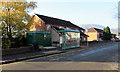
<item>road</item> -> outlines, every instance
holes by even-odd
[[[119,50],[118,43],[114,42],[115,43],[112,43],[108,45],[102,45],[96,48],[92,48],[88,49],[90,48],[83,50],[85,49],[80,49],[76,51],[73,51],[75,50],[66,53],[58,54],[45,57],[42,57],[28,60],[20,62],[13,63],[11,64],[3,65],[3,69],[6,70],[24,70],[22,69],[29,70],[62,70],[60,69],[65,70],[117,70],[118,68],[118,52]]]

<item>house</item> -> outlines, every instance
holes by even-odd
[[[87,41],[89,36],[86,34],[84,33],[86,32],[80,32],[81,35],[80,36],[81,41],[80,39],[81,42],[86,42]]]
[[[87,34],[89,36],[88,39],[88,41],[101,41],[102,40],[103,30],[96,28],[91,28],[87,30],[89,31],[84,34]]]
[[[33,43],[38,42],[39,45],[48,46],[52,45],[60,47],[63,49],[71,48],[76,47],[80,47],[80,31],[84,30],[84,29],[74,24],[69,21],[64,20],[56,18],[46,16],[37,14],[35,14],[32,18],[30,24],[29,22],[30,27],[28,32],[27,35],[28,45],[31,45]]]
[[[120,40],[120,33],[118,33],[120,32],[116,33],[116,37]]]
[[[118,41],[119,39],[118,33],[114,34],[111,34],[112,38],[110,39],[113,41]]]

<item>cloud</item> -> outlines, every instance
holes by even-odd
[[[81,24],[81,28],[82,27],[86,29],[90,29],[89,28],[93,27],[101,29],[105,28],[106,27],[98,24]]]
[[[111,32],[114,33],[118,33],[118,29],[111,29]]]

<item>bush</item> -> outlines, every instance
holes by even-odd
[[[21,39],[21,40],[18,38],[2,38],[2,49],[17,48],[15,47],[25,46],[25,38]]]

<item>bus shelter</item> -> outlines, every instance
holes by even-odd
[[[35,43],[41,46],[51,46],[51,33],[47,31],[29,31],[28,30],[26,39],[27,41],[27,45],[33,45]]]
[[[80,31],[79,30],[65,29],[63,30],[58,30],[57,32],[61,33],[60,40],[59,44],[60,43],[61,44],[61,48],[64,49],[75,48],[80,47]]]

